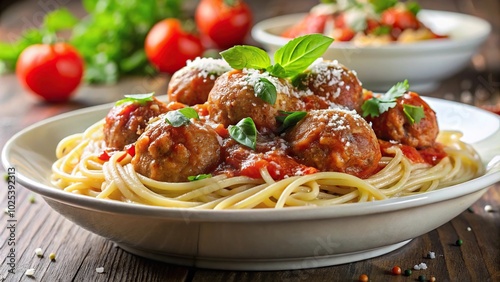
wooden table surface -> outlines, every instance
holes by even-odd
[[[434,276],[437,281],[500,281],[500,183],[497,183],[479,200],[467,210],[449,222],[430,232],[414,239],[402,248],[382,256],[362,261],[335,266],[301,270],[256,272],[207,270],[161,263],[129,254],[105,239],[80,228],[52,210],[40,197],[16,183],[16,224],[15,228],[16,270],[13,275],[8,272],[8,239],[11,235],[6,214],[1,215],[0,247],[1,251],[0,281],[357,281],[360,274],[366,273],[372,281],[417,281],[419,275]],[[53,105],[41,102],[21,88],[13,74],[0,76],[0,148],[14,134],[27,126],[44,119],[64,112],[117,100],[124,94],[154,91],[158,93],[165,93],[169,77],[127,78],[112,86],[82,86],[71,102]],[[493,32],[466,69],[446,81],[435,91],[421,94],[479,105],[500,103],[500,16],[500,2],[496,0],[478,1],[462,0],[430,1],[419,1],[424,8],[462,12],[485,18],[492,23]],[[42,11],[40,2],[25,1],[13,5],[5,12],[0,15],[0,41],[8,40],[10,34],[20,33],[27,19],[33,19]],[[292,4],[285,0],[249,1],[255,14],[255,21],[282,14],[307,11],[316,1],[310,0]],[[421,262],[425,262],[429,269],[416,271],[410,277],[390,275],[390,269],[397,264],[406,270]],[[7,184],[1,182],[0,205],[3,211],[7,204]],[[65,2],[69,9],[81,13],[81,4],[77,1],[52,1],[58,5]],[[34,254],[37,247],[44,249],[45,256],[41,259]],[[33,277],[25,277],[25,271],[30,268],[36,269]],[[436,253],[435,259],[424,258],[430,250]],[[52,252],[56,253],[57,259],[52,263],[47,256]],[[462,246],[454,245],[458,237],[464,241]],[[96,273],[96,267],[104,267],[104,274]],[[488,204],[492,207],[492,212],[484,209]]]

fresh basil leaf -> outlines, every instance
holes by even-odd
[[[194,181],[210,178],[213,176],[210,174],[198,174],[200,175],[192,176],[188,176],[188,180],[190,181]]]
[[[284,111],[280,111],[280,115],[276,116],[276,120],[281,123],[281,127],[280,125],[278,132],[286,131],[285,130],[294,126],[307,115],[307,112],[303,111],[289,112]]]
[[[416,123],[419,123],[421,119],[425,117],[425,112],[424,114],[423,106],[416,106],[407,104],[403,104],[403,112],[404,112],[407,119],[410,123],[412,125]]]
[[[287,77],[292,77],[302,72],[317,59],[322,56],[333,41],[333,38],[318,34],[311,34],[299,37],[298,37],[290,41],[275,52],[274,59],[275,64],[280,64],[285,69]]]
[[[238,45],[219,53],[222,57],[232,68],[240,70],[245,68],[258,69],[265,69],[271,65],[271,61],[268,54],[263,50],[257,47],[244,45]]]
[[[235,125],[231,125],[227,128],[232,139],[243,145],[255,150],[256,146],[257,130],[255,125],[253,121],[250,117],[248,117],[241,120]]]
[[[188,107],[177,110],[167,112],[165,116],[165,121],[174,127],[178,127],[186,125],[190,123],[190,118],[199,119],[198,113],[192,108]]]
[[[184,115],[186,117],[190,119],[192,118],[196,119],[200,119],[199,118],[198,112],[194,109],[190,107],[187,107],[177,110]]]
[[[268,72],[273,76],[281,78],[286,78],[287,76],[286,70],[279,64],[278,63],[268,67],[266,70]]]
[[[262,77],[260,77],[258,82],[255,83],[254,87],[254,91],[257,96],[258,97],[267,103],[274,105],[276,101],[277,97],[277,91],[275,85],[266,78]]]
[[[129,94],[125,95],[124,94],[125,98],[120,100],[115,103],[116,106],[126,103],[135,103],[144,104],[150,101],[153,101],[154,92],[150,92],[152,93],[142,94]]]

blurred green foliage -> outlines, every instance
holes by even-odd
[[[144,41],[148,32],[153,25],[164,18],[182,18],[182,0],[83,0],[82,3],[88,15],[81,19],[77,18],[65,8],[58,9],[47,14],[41,27],[34,29],[25,30],[18,41],[11,43],[0,42],[0,72],[14,71],[17,58],[25,48],[33,44],[55,42],[56,38],[56,33],[65,30],[70,30],[70,36],[67,41],[78,49],[85,61],[86,65],[84,80],[89,83],[115,83],[122,75],[131,74],[152,74],[156,70],[149,64],[144,51]]]

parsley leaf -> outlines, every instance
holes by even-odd
[[[425,117],[425,112],[424,114],[423,106],[416,106],[407,104],[403,104],[403,112],[404,112],[407,119],[410,123],[412,125],[416,123],[419,123],[421,119]]]
[[[407,80],[403,81],[405,82],[400,82],[395,85],[386,93],[379,97],[374,97],[364,102],[361,108],[363,111],[363,116],[365,117],[367,116],[376,117],[392,108],[396,106],[396,100],[409,90],[409,84]]]
[[[243,145],[255,150],[256,146],[257,130],[253,120],[249,117],[240,120],[235,126],[231,125],[227,128],[232,139]]]
[[[116,106],[126,103],[138,103],[142,105],[143,105],[150,101],[153,101],[154,92],[150,92],[152,93],[142,94],[131,94],[123,95],[126,97],[120,100],[115,103]]]
[[[198,119],[199,119],[198,113],[192,108],[188,107],[177,110],[168,112],[167,113],[165,119],[165,121],[174,127],[178,127],[189,124],[191,118]]]

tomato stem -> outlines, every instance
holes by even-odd
[[[224,4],[230,7],[234,7],[237,6],[237,5],[239,1],[240,0],[223,0]]]

